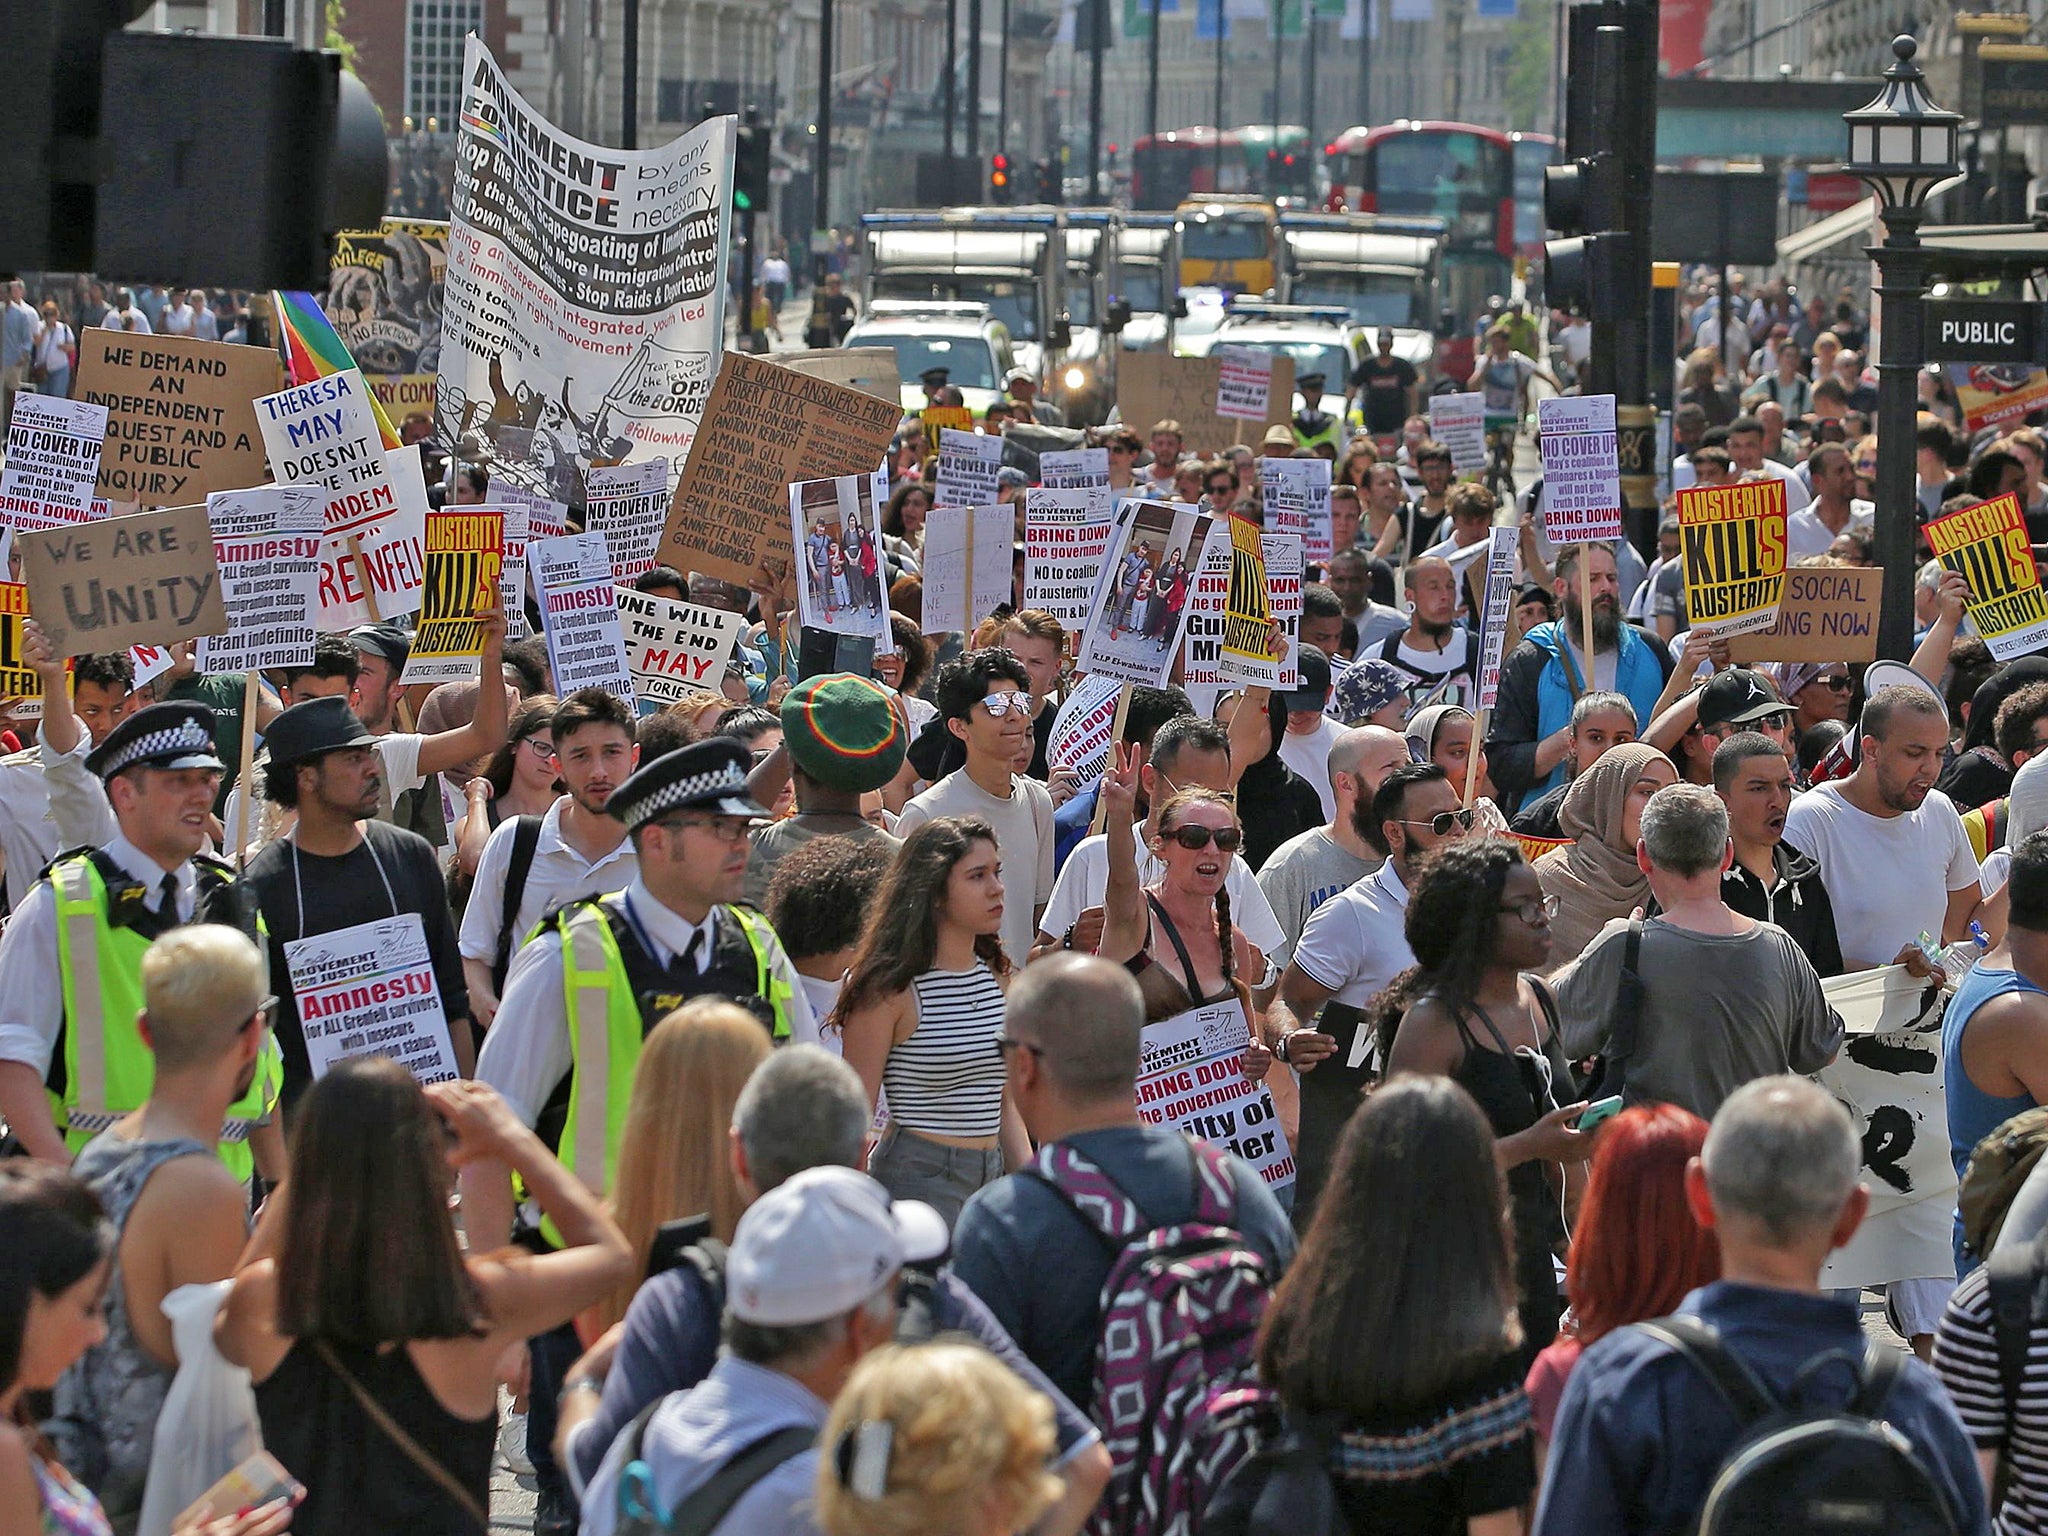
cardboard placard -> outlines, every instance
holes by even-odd
[[[2048,595],[2044,595],[2018,496],[2010,493],[1934,519],[1923,526],[1930,548],[1945,569],[1961,573],[1969,583],[1968,615],[1995,659],[2008,662],[2048,645]]]
[[[1783,594],[1787,564],[1787,500],[1783,481],[1769,478],[1720,486],[1684,488],[1677,495],[1685,575],[1685,591],[1689,626],[1724,636],[1767,630],[1774,625]]]
[[[16,396],[8,437],[4,471],[0,471],[0,521],[20,533],[87,521],[106,514],[104,504],[95,511],[95,487],[108,413],[102,405],[22,392]]]
[[[226,633],[229,627],[206,505],[159,509],[21,536],[17,541],[32,612],[56,654],[69,656],[118,650],[138,642],[164,642]]]
[[[230,627],[226,635],[201,638],[195,651],[194,665],[201,675],[230,675],[263,668],[312,665],[316,641],[319,559],[327,494],[319,486],[266,486],[213,494],[208,498],[207,511]]]
[[[503,514],[495,509],[462,505],[428,513],[425,537],[426,575],[418,626],[402,677],[404,684],[477,680],[485,636],[477,612],[500,602],[503,559]]]
[[[797,371],[867,393],[896,407],[900,399],[900,379],[895,351],[889,347],[859,347],[799,350],[779,355],[778,362]]]
[[[629,668],[640,698],[659,704],[674,703],[693,691],[718,690],[747,621],[743,615],[681,602],[616,586],[614,594],[621,622]]]
[[[1538,405],[1541,457],[1544,479],[1543,509],[1546,534],[1555,545],[1620,538],[1622,531],[1615,396],[1608,395],[1545,398]]]
[[[1793,567],[1784,574],[1784,594],[1772,629],[1737,637],[1730,642],[1730,656],[1740,666],[1761,662],[1868,662],[1875,659],[1883,574],[1880,568]]]
[[[272,349],[157,335],[140,335],[89,327],[78,332],[74,398],[108,407],[108,423],[98,476],[98,493],[110,502],[148,507],[202,503],[211,492],[256,486],[268,478],[265,447],[253,401],[278,391],[284,381],[279,358]]]
[[[713,386],[670,510],[656,559],[684,571],[700,572],[745,585],[769,559],[787,559],[791,553],[780,512],[792,482],[872,472],[883,459],[902,413],[894,403],[757,358],[729,352]]]
[[[1121,420],[1145,439],[1156,422],[1169,418],[1181,424],[1185,450],[1210,456],[1241,441],[1256,444],[1264,426],[1285,424],[1291,413],[1294,371],[1292,358],[1273,356],[1265,416],[1259,422],[1226,418],[1216,411],[1223,361],[1218,357],[1179,357],[1160,351],[1123,353],[1117,367],[1117,401]]]
[[[586,476],[588,498],[584,522],[587,529],[604,533],[614,561],[614,580],[624,584],[653,567],[669,498],[669,460],[664,457],[618,466],[592,466]]]

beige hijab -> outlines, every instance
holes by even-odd
[[[1560,830],[1573,842],[1544,854],[1534,866],[1545,893],[1558,897],[1559,911],[1551,923],[1553,967],[1576,959],[1607,922],[1627,915],[1650,900],[1648,880],[1637,867],[1635,846],[1622,839],[1623,813],[1628,792],[1651,762],[1670,764],[1665,754],[1643,743],[1630,743],[1611,749],[1571,783],[1559,812]]]

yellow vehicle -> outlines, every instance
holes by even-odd
[[[1184,287],[1212,287],[1256,297],[1273,295],[1278,278],[1279,214],[1275,204],[1259,196],[1246,194],[1204,193],[1187,197],[1179,206],[1183,230],[1179,279]]]

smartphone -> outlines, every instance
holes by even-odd
[[[1591,1130],[1620,1112],[1623,1107],[1623,1099],[1617,1095],[1601,1099],[1589,1105],[1576,1119],[1572,1128],[1583,1133]]]
[[[295,1505],[304,1499],[306,1491],[270,1453],[258,1451],[217,1482],[173,1523],[177,1530],[236,1515],[241,1510],[259,1507],[284,1497]]]

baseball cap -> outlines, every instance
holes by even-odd
[[[873,1296],[906,1263],[934,1260],[946,1253],[949,1236],[943,1219],[933,1207],[917,1201],[893,1201],[882,1184],[865,1174],[835,1165],[805,1170],[765,1194],[741,1216],[727,1261],[727,1303],[735,1319],[763,1327],[797,1327],[844,1315]]]
[[[1752,724],[1774,715],[1790,715],[1796,712],[1793,706],[1779,699],[1761,675],[1752,669],[1737,667],[1716,674],[1701,690],[1697,711],[1698,723],[1703,730],[1723,726]]]
[[[1296,688],[1281,693],[1289,713],[1322,712],[1330,696],[1332,671],[1328,660],[1317,647],[1302,644],[1298,657],[1299,682]]]

